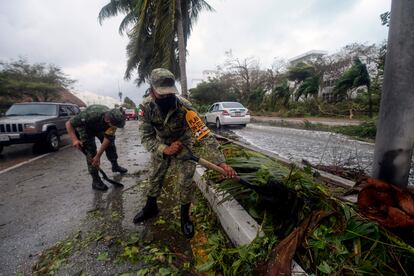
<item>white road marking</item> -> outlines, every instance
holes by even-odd
[[[0,171],[0,175],[7,172],[22,166],[24,165],[32,162],[47,156],[51,154],[51,152],[36,157],[20,163],[5,169]],[[72,145],[66,145],[59,149],[62,150],[71,146]]]

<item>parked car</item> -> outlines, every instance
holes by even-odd
[[[66,121],[81,111],[77,105],[67,103],[33,102],[28,103],[18,103],[11,106],[7,111],[4,117],[0,117],[0,153],[6,145],[7,146],[14,144],[29,143],[39,143],[44,145],[48,150],[53,151],[59,150],[60,144],[60,136],[67,133],[65,126]]]
[[[244,107],[241,103],[237,102],[218,102],[213,104],[205,115],[205,120],[206,124],[215,124],[217,129],[224,125],[237,125],[246,126],[247,123],[250,123],[250,113],[248,109]]]
[[[135,109],[126,109],[125,112],[125,116],[126,120],[137,120],[138,118],[138,114]]]

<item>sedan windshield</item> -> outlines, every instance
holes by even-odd
[[[225,102],[224,104],[223,102],[223,107],[226,108],[243,108],[245,107],[241,104],[237,102]]]
[[[29,116],[33,115],[34,116],[36,115],[53,116],[57,115],[57,110],[56,105],[48,104],[22,104],[18,105],[12,105],[6,113],[6,116]]]

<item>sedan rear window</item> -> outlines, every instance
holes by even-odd
[[[226,102],[222,104],[224,108],[243,108],[245,107],[241,104],[237,102]]]
[[[53,116],[57,115],[57,109],[56,105],[48,104],[22,104],[18,105],[12,105],[6,113],[6,116],[29,116],[34,115],[32,116],[38,115]]]

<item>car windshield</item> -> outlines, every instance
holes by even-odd
[[[136,111],[132,109],[128,109],[124,112],[127,113],[133,113]]]
[[[245,107],[241,104],[237,102],[226,102],[222,104],[224,108],[243,108]]]
[[[6,116],[25,116],[38,115],[53,116],[57,115],[57,110],[56,105],[48,104],[22,104],[18,105],[12,105],[6,113]]]

